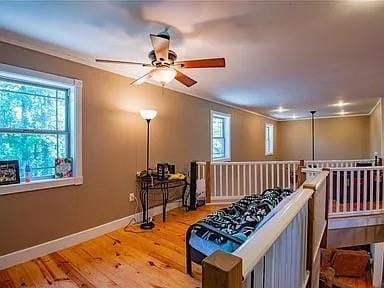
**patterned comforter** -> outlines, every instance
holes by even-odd
[[[276,189],[267,189],[261,194],[255,194],[250,196],[246,196],[237,202],[233,203],[230,207],[221,209],[201,220],[195,224],[204,223],[238,239],[244,241],[253,233],[268,213],[282,201],[286,197],[292,194],[292,190],[288,189],[274,188]],[[205,240],[212,241],[219,245],[221,245],[228,241],[222,236],[206,228],[197,225],[193,231],[197,236]]]

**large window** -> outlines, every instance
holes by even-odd
[[[29,163],[33,182],[28,184],[8,185],[0,185],[0,194],[11,193],[68,185],[82,184],[82,160],[81,149],[82,143],[81,134],[82,130],[81,99],[82,81],[54,75],[8,65],[0,64],[0,160],[18,160],[19,164],[21,182],[22,184],[25,176],[25,165]],[[73,159],[72,171],[73,177],[58,180],[54,179],[56,158],[69,158]]]
[[[3,160],[18,160],[20,168],[20,177],[24,179],[24,167],[28,161],[30,165],[33,178],[53,177],[55,158],[66,157],[70,157],[70,133],[69,129],[70,125],[69,108],[69,90],[63,88],[32,84],[26,82],[11,80],[0,77],[0,158]]]
[[[221,160],[223,161],[230,160],[230,116],[231,115],[212,111],[211,114],[211,150],[212,160]]]
[[[273,128],[274,128],[273,124],[267,123],[265,126],[265,155],[273,155],[274,151],[274,135]]]

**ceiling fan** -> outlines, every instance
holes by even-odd
[[[146,67],[153,68],[152,70],[132,82],[131,84],[141,84],[146,80],[150,78],[162,84],[163,85],[175,79],[186,86],[190,87],[198,82],[183,73],[178,69],[203,68],[216,68],[225,67],[225,58],[214,58],[190,60],[180,61],[176,61],[177,55],[175,52],[169,49],[170,37],[168,31],[168,27],[164,31],[158,34],[150,34],[150,37],[153,49],[148,56],[152,63],[144,63],[119,60],[96,59],[97,62],[139,65]]]

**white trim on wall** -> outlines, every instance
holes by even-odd
[[[44,243],[40,244],[4,255],[0,256],[0,270],[22,263],[32,260],[37,258],[78,244],[122,228],[129,224],[132,219],[134,219],[139,222],[141,218],[142,213],[137,213],[132,215],[119,219],[76,233]],[[150,217],[161,214],[163,209],[160,205],[149,210]],[[167,211],[181,206],[182,202],[178,201],[177,202],[169,203],[167,207]]]

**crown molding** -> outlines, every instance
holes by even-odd
[[[16,36],[11,37],[4,35],[0,35],[0,41],[14,45],[60,58],[109,72],[128,78],[134,79],[136,76],[121,72],[120,70],[105,66],[101,64],[82,57],[72,55],[70,52],[66,52],[58,47],[57,48],[47,47],[50,45],[38,44],[34,41]],[[256,112],[245,108],[230,104],[192,93],[189,93],[177,88],[169,88],[165,88],[185,95],[201,99],[213,103],[225,106],[229,108],[248,113],[270,120],[279,122],[307,120],[311,117],[291,119],[292,118],[282,119]],[[371,115],[375,109],[381,102],[381,98],[379,98],[377,102],[370,112],[366,114],[337,115],[316,117],[316,119],[340,118],[349,117],[358,117]],[[146,83],[156,86],[161,87],[163,86],[161,84],[153,81],[146,81]]]

